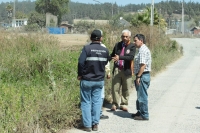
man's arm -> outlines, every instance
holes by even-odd
[[[109,56],[109,50],[108,52],[108,61],[105,67],[105,71],[106,73],[107,79],[110,79],[110,69]],[[101,45],[102,46],[106,48],[106,47],[102,42]]]
[[[109,61],[105,67],[105,71],[107,76],[107,79],[110,79],[110,64]]]
[[[136,76],[136,84],[138,84],[139,86],[140,82],[140,78],[142,74],[143,73],[146,66],[146,64],[140,64],[140,69],[137,75]]]
[[[117,46],[118,43],[116,43],[111,54],[110,53],[109,61],[113,60],[112,59],[112,57],[115,57]]]
[[[77,79],[80,80],[81,80],[83,68],[84,68],[86,59],[87,57],[85,49],[85,47],[83,48],[78,61],[78,75]]]

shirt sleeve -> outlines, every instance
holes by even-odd
[[[85,65],[85,62],[87,57],[85,49],[85,47],[83,48],[78,61],[78,76],[82,76],[83,69]]]
[[[105,69],[106,75],[110,75],[110,65],[109,60],[105,67]],[[106,47],[102,42],[101,45],[102,46],[106,48]]]
[[[110,65],[109,60],[105,67],[105,69],[106,75],[110,75]]]

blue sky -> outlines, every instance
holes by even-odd
[[[102,3],[108,2],[115,3],[115,2],[119,5],[126,5],[131,3],[132,4],[136,4],[147,3],[151,3],[152,0],[96,0]],[[93,4],[98,3],[92,0],[70,0],[74,2],[85,3],[89,3]],[[14,1],[12,0],[0,0],[0,4],[1,2],[5,2]],[[155,3],[161,2],[162,0],[154,0]],[[199,0],[191,0],[191,1],[195,2],[199,2]],[[189,2],[190,0],[185,0],[185,2]],[[183,1],[181,0],[174,0],[177,1]],[[24,0],[18,0],[21,1],[26,1]],[[31,0],[33,1],[35,0]],[[166,0],[163,0],[164,1]]]

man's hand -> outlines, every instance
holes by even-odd
[[[80,80],[81,80],[82,76],[78,76],[77,79]]]
[[[115,62],[119,61],[119,55],[114,54],[116,55],[113,57],[112,58],[114,61]]]
[[[135,72],[132,72],[132,76],[135,76],[134,73]]]
[[[140,78],[137,78],[136,80],[136,84],[139,85],[140,85]]]
[[[110,79],[111,76],[109,75],[107,75],[107,79]]]

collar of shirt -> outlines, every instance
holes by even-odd
[[[139,51],[145,47],[145,44],[143,44],[139,49]]]
[[[127,43],[122,42],[122,47],[125,47],[129,45],[130,43],[130,41]]]

